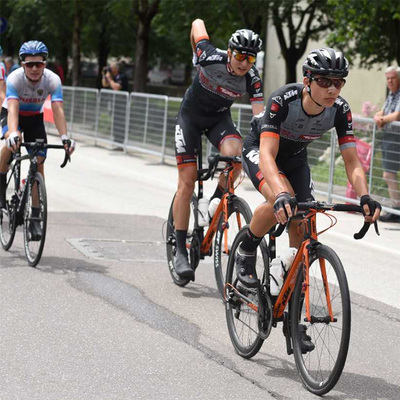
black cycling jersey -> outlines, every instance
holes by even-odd
[[[252,119],[251,126],[251,131],[244,143],[243,152],[243,160],[245,169],[256,188],[260,190],[265,181],[258,166],[259,156],[260,138],[271,136],[279,137],[279,148],[276,160],[280,173],[286,175],[294,190],[299,201],[306,201],[312,198],[312,183],[307,160],[307,146],[313,141],[320,138],[323,134],[334,127],[337,133],[339,144],[341,150],[351,147],[356,147],[355,140],[352,129],[352,117],[349,105],[343,98],[339,96],[332,107],[326,108],[318,115],[308,115],[304,110],[302,104],[302,91],[304,86],[300,84],[290,84],[282,87],[273,93],[269,99],[265,111]]]
[[[241,139],[240,133],[231,119],[230,108],[234,101],[248,92],[250,97],[250,101],[255,104],[263,104],[262,82],[257,70],[254,65],[245,76],[237,76],[232,74],[230,68],[226,52],[215,48],[208,39],[202,39],[197,43],[196,52],[196,65],[198,72],[192,84],[186,92],[179,111],[175,133],[176,155],[178,166],[187,165],[192,165],[196,163],[195,151],[203,131],[207,131],[207,137],[218,149],[222,142],[229,139]]]
[[[282,87],[273,93],[269,99],[264,113],[253,118],[251,125],[250,139],[247,143],[259,146],[260,137],[271,134],[275,134],[280,136],[279,152],[277,158],[284,157],[289,157],[302,151],[313,141],[320,138],[323,134],[332,128],[336,128],[340,149],[342,150],[348,147],[354,147],[356,146],[352,128],[352,116],[350,108],[348,104],[343,98],[339,96],[332,107],[325,108],[319,115],[308,115],[304,110],[302,104],[302,90],[304,86],[301,84],[290,84]]]

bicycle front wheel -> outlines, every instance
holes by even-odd
[[[47,223],[47,200],[45,184],[42,175],[38,172],[30,180],[27,189],[25,206],[24,211],[24,224],[23,228],[25,253],[30,266],[35,267],[39,262],[41,258],[45,242]]]
[[[169,271],[175,284],[182,287],[187,285],[190,281],[190,279],[180,277],[175,270],[175,259],[177,250],[176,243],[176,237],[173,213],[173,207],[175,196],[174,197],[170,207],[167,224],[166,235],[166,248]],[[194,267],[198,261],[194,259],[201,245],[197,241],[197,236],[195,232],[195,213],[197,209],[197,198],[195,194],[193,194],[190,204],[190,214],[187,238],[187,246],[190,264]]]
[[[214,250],[214,270],[218,291],[223,299],[225,295],[225,277],[229,254],[234,240],[241,228],[250,223],[252,216],[251,210],[246,201],[238,197],[234,197],[228,205],[228,212],[227,221],[225,221],[225,215],[222,213],[219,221],[215,239]]]
[[[259,325],[260,317],[258,312],[254,307],[258,307],[259,300],[256,288],[246,288],[238,282],[235,263],[238,249],[240,244],[243,240],[247,233],[248,226],[244,226],[239,232],[232,244],[227,263],[226,282],[225,290],[226,306],[226,319],[230,338],[236,352],[241,356],[245,358],[250,358],[257,354],[265,340],[261,338],[259,332]],[[257,249],[256,268],[257,277],[261,280],[263,287],[265,283],[265,266],[269,266],[268,255],[268,251],[264,240]],[[252,306],[235,295],[236,292],[240,292],[250,300]]]
[[[6,188],[6,208],[0,210],[0,238],[1,244],[4,250],[9,250],[12,245],[15,236],[17,225],[17,209],[19,202],[17,195],[17,192],[19,188],[19,174],[14,172],[14,169],[10,169],[11,172],[7,175],[7,180],[8,184]],[[19,168],[18,164],[15,168]]]
[[[293,343],[293,349],[296,365],[303,383],[307,390],[317,395],[322,395],[330,391],[336,384],[343,370],[347,355],[350,337],[351,323],[351,313],[350,296],[345,271],[337,254],[329,247],[321,245],[316,248],[315,252],[310,254],[308,300],[304,282],[303,273],[299,273],[293,297],[291,317],[291,327]],[[306,314],[306,305],[308,301],[311,319],[309,321]],[[331,308],[333,320],[329,317]]]

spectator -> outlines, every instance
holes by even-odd
[[[102,87],[118,91],[128,91],[128,81],[126,76],[121,71],[121,65],[118,63],[112,63],[110,67],[104,67],[102,73]],[[113,125],[114,141],[123,145],[125,137],[125,115],[126,105],[125,98],[121,96],[115,96],[113,118]],[[113,150],[123,151],[123,146],[118,146]]]
[[[387,82],[387,86],[390,92],[384,104],[383,109],[375,114],[374,120],[379,128],[387,127],[383,130],[382,143],[382,155],[383,177],[388,187],[389,194],[393,208],[400,210],[400,200],[399,183],[397,174],[400,169],[400,135],[399,130],[395,131],[391,125],[385,125],[392,122],[400,120],[400,67],[391,66],[386,69],[385,74]],[[400,222],[400,215],[391,213],[387,213],[379,218],[384,222]]]
[[[12,57],[6,57],[4,63],[5,61],[6,71],[6,76],[7,78],[10,74],[12,72],[20,67],[18,64],[15,64]]]

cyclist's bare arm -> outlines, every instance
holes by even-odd
[[[9,133],[18,131],[19,111],[19,100],[17,99],[8,99],[7,103],[8,111],[8,115],[7,113],[8,119],[7,118],[8,131]]]
[[[1,79],[0,84],[0,107],[3,102],[5,98],[6,92],[6,85],[3,79],[2,81]]]
[[[343,150],[342,155],[345,165],[346,173],[350,182],[357,194],[360,198],[365,195],[368,195],[368,188],[366,176],[363,168],[360,161],[355,147],[351,147]],[[365,220],[368,222],[373,222],[377,220],[380,214],[380,210],[376,209],[372,218],[366,215]],[[369,212],[368,206],[364,205],[364,210],[367,215]]]
[[[196,47],[196,45],[198,41],[205,38],[209,39],[209,35],[208,34],[203,20],[199,19],[197,19],[192,22],[192,27],[190,37],[192,48],[195,53]]]
[[[252,104],[252,111],[254,116],[259,114],[264,111],[264,105],[262,104]]]
[[[52,109],[54,117],[54,121],[60,136],[61,140],[65,139],[63,138],[68,138],[67,131],[67,126],[62,102],[52,102]],[[72,148],[70,148],[69,154],[72,154],[74,150],[73,146]]]

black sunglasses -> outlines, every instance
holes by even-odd
[[[342,89],[346,82],[346,80],[342,78],[335,79],[332,79],[324,77],[320,77],[318,78],[310,77],[310,83],[313,79],[316,82],[319,87],[324,88],[328,88],[332,86],[332,85],[337,89]]]
[[[28,68],[33,68],[35,66],[36,68],[40,68],[44,66],[47,63],[44,61],[29,61],[25,62],[24,60],[23,64]]]

